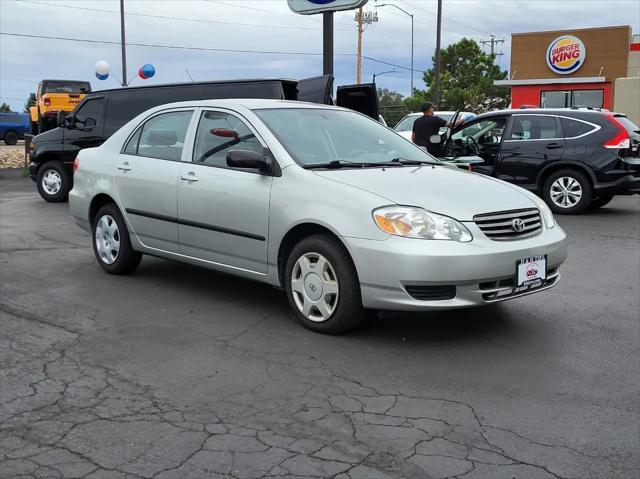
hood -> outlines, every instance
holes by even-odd
[[[51,141],[61,141],[63,138],[63,129],[59,128],[54,129],[50,130],[37,135],[31,141],[33,144],[46,142]]]
[[[324,178],[346,184],[380,196],[396,204],[421,207],[433,212],[452,217],[460,221],[471,221],[474,215],[508,210],[537,207],[525,192],[518,187],[493,178],[460,169],[456,167],[424,165],[420,167],[408,166],[384,168],[349,169],[318,171],[313,172]]]

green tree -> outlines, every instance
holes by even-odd
[[[380,107],[394,106],[403,105],[403,96],[401,93],[385,88],[378,88],[378,99]]]
[[[3,102],[1,106],[0,104],[0,112],[5,113],[11,112],[11,110],[10,106],[6,103]]]
[[[29,113],[29,108],[36,105],[36,101],[35,94],[30,94],[27,101],[24,106],[24,111],[25,113]]]
[[[471,39],[464,39],[441,50],[441,66],[440,99],[439,110],[466,110],[478,113],[492,109],[506,107],[509,102],[509,90],[504,87],[498,87],[493,84],[494,80],[501,80],[507,78],[507,72],[494,63],[495,55],[485,54],[477,43]],[[424,81],[429,86],[425,96],[433,101],[435,94],[435,68],[431,68],[424,73]],[[432,60],[435,66],[435,55]]]

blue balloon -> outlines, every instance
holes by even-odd
[[[109,77],[109,73],[102,75],[97,72],[95,74],[98,79],[101,80],[105,80]]]
[[[144,64],[139,70],[139,74],[140,78],[145,79],[152,78],[155,74],[155,69],[153,65],[149,64]]]

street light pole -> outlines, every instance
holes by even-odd
[[[441,44],[441,28],[442,6],[442,0],[438,0],[437,21],[437,30],[435,68],[435,77],[434,98],[434,102],[437,110],[440,102],[440,88],[441,66],[440,50]]]
[[[413,96],[414,88],[414,15],[408,12],[402,8],[394,4],[383,3],[376,6],[381,7],[390,6],[395,8],[399,10],[410,17],[411,21],[411,87],[410,96]]]
[[[386,71],[379,73],[374,73],[372,76],[372,82],[375,83],[375,81],[376,77],[384,74],[397,72],[396,70],[392,70],[390,71]]]
[[[122,61],[122,86],[125,87],[127,86],[126,61],[126,52],[125,29],[124,6],[124,0],[120,0],[121,39]]]

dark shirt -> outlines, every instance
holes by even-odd
[[[439,133],[439,129],[447,124],[447,121],[437,116],[431,115],[423,115],[414,122],[412,133],[415,133],[415,143],[419,146],[427,147],[427,151],[438,150],[440,145],[438,144],[433,144],[429,141],[430,137]]]

